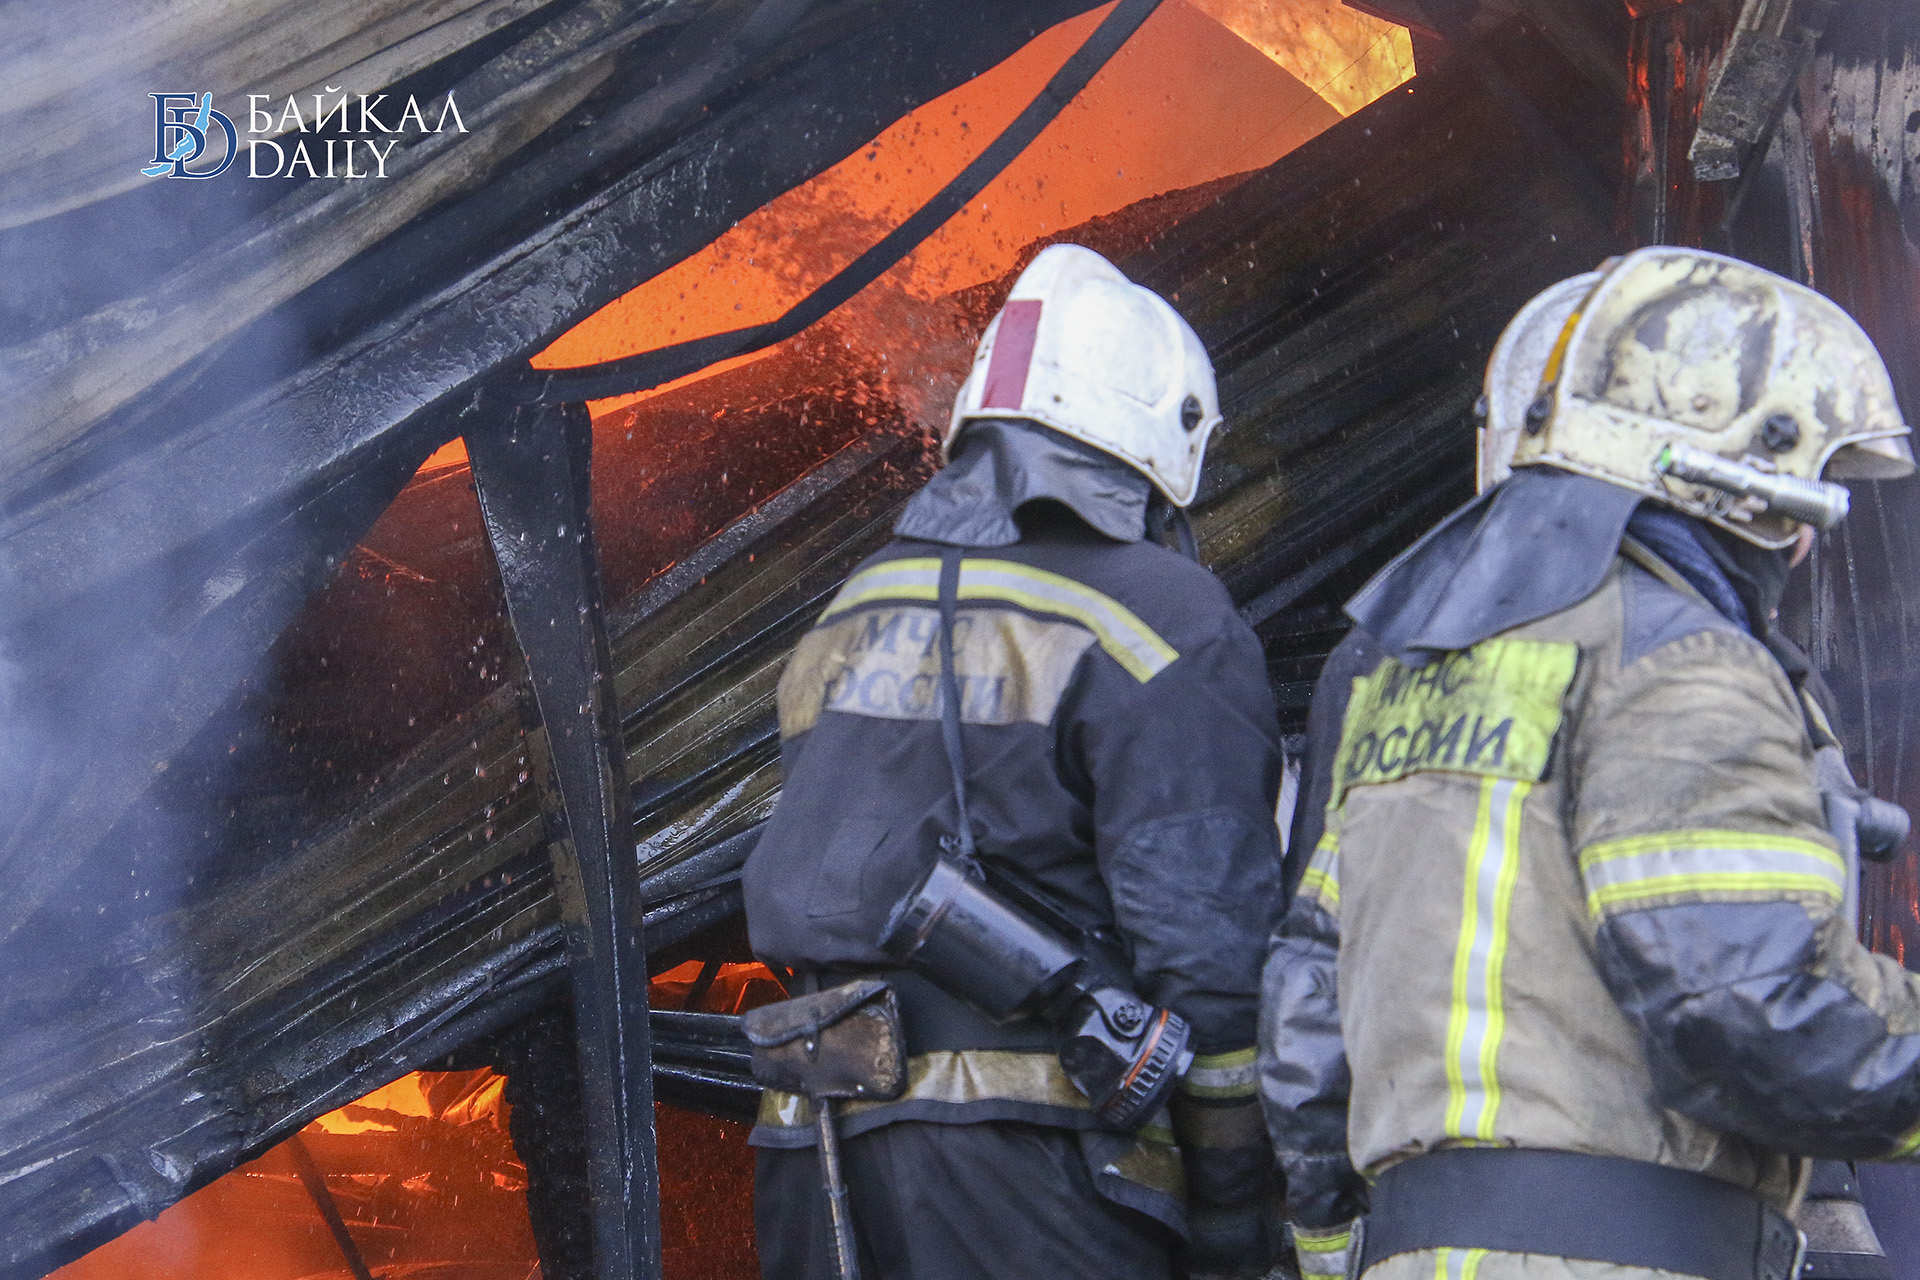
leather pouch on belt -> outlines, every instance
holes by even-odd
[[[743,1029],[752,1047],[752,1074],[762,1087],[816,1098],[853,1098],[889,1100],[899,1097],[906,1087],[904,1043],[895,993],[886,981],[869,978],[751,1010],[743,1016]]]

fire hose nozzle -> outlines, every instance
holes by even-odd
[[[1662,474],[1759,501],[1771,512],[1827,530],[1845,520],[1850,508],[1850,494],[1844,485],[1763,471],[1756,467],[1680,443],[1664,446],[1654,466]]]

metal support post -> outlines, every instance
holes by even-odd
[[[507,409],[493,426],[466,436],[487,533],[500,572],[512,627],[526,660],[547,752],[540,782],[571,973],[588,1147],[595,1267],[600,1280],[656,1280],[661,1274],[657,1165],[647,1005],[647,975],[629,796],[595,550],[588,517],[592,427],[584,404]]]

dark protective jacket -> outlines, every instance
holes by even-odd
[[[1841,908],[1848,871],[1825,827],[1806,708],[1766,635],[1765,606],[1694,585],[1708,570],[1651,553],[1672,518],[1631,536],[1632,507],[1599,481],[1523,471],[1430,534],[1349,606],[1365,623],[1337,648],[1315,694],[1296,851],[1312,850],[1266,971],[1261,1083],[1309,1273],[1336,1272],[1344,1224],[1365,1208],[1365,1173],[1435,1147],[1495,1143],[1635,1158],[1715,1174],[1787,1205],[1804,1155],[1867,1158],[1911,1153],[1920,1143],[1920,984],[1891,960],[1865,951]],[[1381,1278],[1434,1274],[1432,1254],[1401,1254],[1375,1268]],[[1474,1266],[1519,1275],[1520,1259],[1492,1253]],[[1523,558],[1502,531],[1529,531]],[[1565,1260],[1569,1272],[1619,1269]]]
[[[1022,429],[984,433],[910,505],[900,527],[940,534],[944,511],[991,536],[996,529],[1019,540],[966,554],[960,570],[955,645],[971,820],[982,860],[1012,868],[1091,924],[1111,925],[1130,944],[1137,991],[1190,1021],[1199,1058],[1182,1086],[1191,1097],[1244,1101],[1243,1134],[1212,1134],[1224,1146],[1259,1141],[1252,1066],[1260,966],[1280,912],[1280,851],[1273,815],[1283,762],[1262,650],[1216,578],[1199,565],[1150,541],[1116,541],[1071,513],[1132,476],[1143,509],[1145,481],[1108,459],[1121,476],[1102,479],[1086,463],[1036,511],[1047,468],[1032,450],[1067,449],[1065,438]],[[846,1103],[842,1131],[851,1136],[895,1120],[1021,1120],[1087,1131],[1103,1192],[1178,1224],[1166,1197],[1182,1180],[1164,1121],[1134,1138],[1104,1133],[1058,1063],[1056,1031],[1033,1020],[998,1027],[920,977],[895,970],[876,944],[892,908],[928,870],[957,819],[940,725],[937,580],[942,543],[903,536],[863,563],[799,645],[779,683],[784,791],[743,878],[753,948],[767,961],[824,976],[884,972],[899,988],[911,1062],[907,1096],[893,1103]],[[805,1100],[769,1092],[753,1141],[793,1147],[813,1142]],[[966,503],[953,501],[952,485],[980,483],[979,449],[1002,479],[1023,476],[996,525],[992,483]]]

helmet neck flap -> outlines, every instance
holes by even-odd
[[[1124,542],[1140,541],[1146,534],[1146,515],[1152,488],[1145,475],[1111,455],[1036,424],[1016,420],[988,419],[969,423],[950,461],[908,504],[894,527],[899,536],[968,547],[1010,546],[1022,538],[1016,517],[1023,505],[1040,500],[1058,501],[1103,535]]]
[[[1447,652],[1464,649],[1501,632],[1569,608],[1598,589],[1615,558],[1623,531],[1642,496],[1624,487],[1552,468],[1540,467],[1522,471],[1455,511],[1374,577],[1346,604],[1346,613],[1396,660],[1416,668]]]
[[[1346,606],[1346,613],[1394,658],[1415,669],[1447,652],[1456,651],[1577,604],[1599,587],[1618,554],[1623,534],[1631,532],[1697,588],[1730,621],[1762,639],[1792,670],[1794,662],[1782,654],[1771,622],[1787,578],[1787,555],[1731,536],[1677,510],[1645,500],[1627,488],[1554,468],[1525,468],[1454,512],[1373,578]]]

